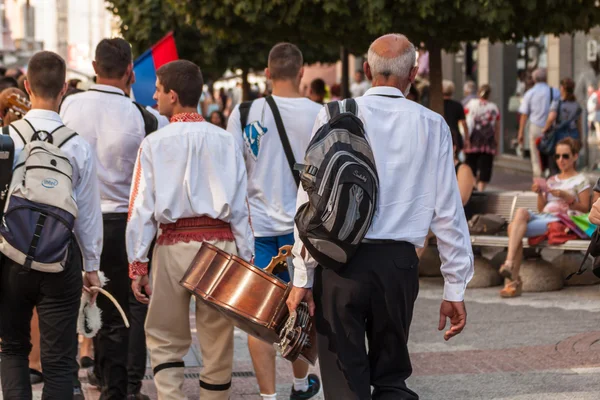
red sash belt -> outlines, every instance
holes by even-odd
[[[161,233],[157,240],[157,244],[162,245],[172,245],[181,242],[189,243],[191,241],[201,242],[206,241],[234,241],[234,237],[231,228],[230,224],[210,217],[203,216],[201,217],[187,218],[178,220],[176,223],[160,225]]]

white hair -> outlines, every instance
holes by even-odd
[[[474,81],[468,81],[464,84],[463,88],[463,92],[466,94],[474,94],[476,90],[476,85]]]
[[[409,43],[409,45],[403,53],[396,57],[392,58],[383,57],[373,50],[373,44],[369,47],[368,54],[368,62],[373,77],[380,75],[388,77],[390,76],[394,76],[402,78],[408,78],[412,69],[416,66],[416,51],[414,46],[404,35],[398,34],[393,34],[401,39],[406,39]]]
[[[533,77],[534,82],[546,82],[547,78],[547,70],[543,68],[539,68],[535,70],[534,70],[532,74],[532,79]]]
[[[451,96],[453,95],[455,90],[455,86],[453,82],[449,80],[443,80],[442,85],[442,92],[444,96]]]

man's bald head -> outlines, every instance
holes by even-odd
[[[411,72],[415,66],[416,60],[416,51],[414,45],[410,42],[406,36],[399,34],[387,34],[375,40],[371,45],[368,52],[368,63],[371,75],[374,80],[379,76],[384,78],[395,77],[401,80],[411,79]]]

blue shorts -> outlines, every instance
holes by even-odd
[[[279,249],[286,245],[294,245],[294,233],[289,233],[291,234],[269,237],[255,237],[255,258],[254,265],[263,269],[267,267],[273,258],[279,254]],[[289,271],[285,271],[275,275],[286,283],[290,281]]]
[[[530,220],[528,222],[525,237],[534,237],[544,235],[548,230],[548,223],[559,221],[559,219],[551,214],[545,213],[536,213],[532,211],[529,211]]]

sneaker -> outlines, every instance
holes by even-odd
[[[150,400],[150,397],[140,392],[139,392],[135,394],[130,394],[127,396],[127,400]]]
[[[94,361],[91,357],[85,356],[80,358],[80,364],[81,368],[85,369],[90,368],[94,366]]]
[[[318,376],[314,374],[309,374],[308,378],[309,384],[307,391],[296,391],[292,385],[290,400],[303,400],[310,399],[320,393],[321,388],[321,384],[320,380]]]
[[[30,381],[31,385],[33,385],[41,383],[44,381],[43,376],[43,374],[41,372],[31,368],[29,369],[30,377]]]
[[[75,387],[73,390],[73,400],[85,400],[85,397],[80,387]]]
[[[94,374],[94,370],[93,369],[89,369],[87,372],[87,379],[89,384],[99,390],[101,389],[101,384],[99,378]]]

